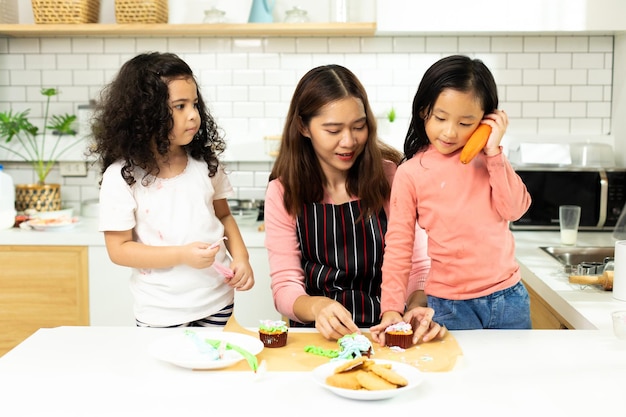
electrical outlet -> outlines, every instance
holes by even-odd
[[[85,162],[75,161],[77,162],[59,162],[60,175],[64,177],[83,177],[87,176],[87,167]]]

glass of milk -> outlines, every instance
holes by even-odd
[[[575,245],[577,241],[577,236],[581,214],[581,207],[574,205],[563,205],[559,207],[559,219],[561,243],[564,245]]]

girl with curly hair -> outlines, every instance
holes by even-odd
[[[232,192],[232,187],[218,158],[225,148],[216,123],[205,105],[193,73],[189,66],[175,54],[152,52],[138,55],[123,64],[116,78],[103,89],[92,126],[95,144],[93,150],[98,156],[102,171],[100,194],[99,230],[103,232],[108,253],[114,263],[132,268],[130,286],[134,299],[134,312],[137,325],[144,327],[223,326],[232,314],[234,306],[234,290],[247,290],[253,287],[254,278],[246,247],[226,199]],[[221,263],[229,266],[220,273]]]

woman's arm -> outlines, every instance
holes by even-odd
[[[265,243],[268,253],[272,291],[275,307],[278,312],[292,320],[303,321],[296,316],[294,310],[294,304],[299,297],[306,296],[304,280],[304,272],[301,266],[301,254],[297,238],[296,224],[295,220],[286,210],[283,203],[284,189],[279,180],[273,180],[268,185],[265,198],[264,217],[266,238]]]

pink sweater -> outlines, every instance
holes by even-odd
[[[268,185],[265,198],[265,228],[266,232],[265,243],[268,252],[272,290],[275,307],[278,312],[292,320],[298,321],[293,311],[293,305],[298,297],[305,295],[304,272],[301,266],[301,254],[296,233],[296,219],[288,214],[283,204],[284,187],[279,180],[273,180]],[[411,243],[412,248],[410,257],[413,261],[410,267],[410,280],[407,275],[408,295],[418,288],[423,289],[425,280],[430,266],[430,261],[426,254],[426,234],[414,223],[415,246]],[[385,162],[385,169],[390,182],[392,182],[397,166],[391,162]],[[330,198],[325,196],[323,203],[334,204]],[[385,210],[389,216],[388,205]]]
[[[489,158],[482,153],[466,166],[459,161],[459,152],[445,156],[431,146],[425,151],[417,154],[398,168],[392,188],[390,216],[386,238],[387,246],[383,264],[382,311],[404,311],[413,238],[412,226],[419,214],[418,223],[428,234],[428,253],[431,259],[431,267],[424,290],[427,294],[446,299],[461,300],[484,296],[512,286],[522,278],[514,254],[514,238],[509,228],[509,222],[520,218],[530,206],[531,199],[524,184],[502,153]]]

